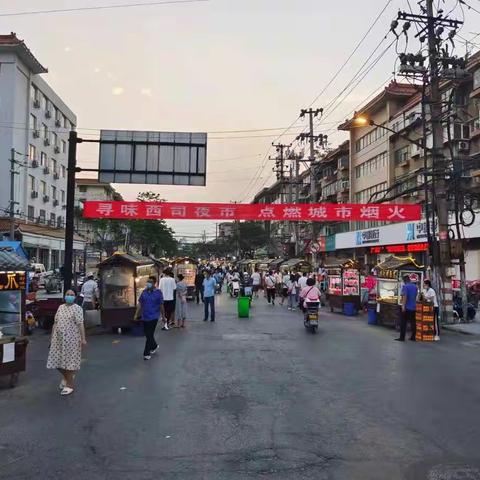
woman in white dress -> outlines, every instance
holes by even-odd
[[[57,369],[63,377],[60,385],[61,391],[61,395],[68,395],[74,392],[74,380],[75,372],[80,369],[82,348],[86,345],[86,340],[83,319],[83,311],[81,307],[75,303],[75,294],[73,290],[68,290],[65,295],[65,303],[61,305],[56,312],[55,319],[52,331],[50,349],[47,362],[47,369]]]

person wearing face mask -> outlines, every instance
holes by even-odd
[[[158,345],[154,337],[155,331],[159,318],[165,321],[164,300],[162,292],[155,287],[156,281],[156,277],[152,276],[147,281],[146,286],[139,299],[139,303],[136,314],[136,320],[140,317],[143,322],[144,332],[146,339],[144,351],[144,360],[150,360],[152,355],[156,353],[158,349]]]
[[[51,336],[51,341],[47,364],[47,369],[56,369],[62,374],[62,380],[60,384],[61,395],[70,395],[74,390],[74,381],[75,373],[80,369],[82,348],[86,346],[86,339],[83,318],[83,311],[81,306],[75,304],[76,296],[74,290],[68,290],[65,295],[65,303],[61,305],[57,310]]]

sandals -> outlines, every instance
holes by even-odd
[[[62,390],[60,394],[63,396],[69,395],[73,393],[75,389],[65,386]]]

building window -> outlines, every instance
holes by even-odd
[[[41,101],[41,108],[46,111],[48,106],[48,100],[46,96],[42,94],[40,99]]]
[[[63,125],[64,129],[68,130],[68,120],[66,116],[64,116],[63,119]]]
[[[61,196],[62,206],[65,202],[65,191],[63,190],[61,190]]]
[[[40,184],[41,188],[41,192],[42,196],[48,195],[47,194],[47,186],[45,181],[41,181]]]
[[[45,152],[41,152],[40,163],[40,164],[42,167],[46,167],[47,165],[47,156]]]
[[[369,202],[371,198],[372,195],[378,192],[380,192],[386,189],[387,185],[386,181],[381,183],[373,186],[356,193],[355,196],[356,203],[359,203],[364,204]],[[381,195],[377,196],[376,200],[378,200]]]
[[[27,217],[29,221],[34,221],[35,215],[35,207],[30,205],[28,207],[28,212]]]
[[[410,146],[406,146],[404,147],[399,149],[394,152],[394,162],[395,166],[398,166],[405,165],[408,161],[410,157]]]
[[[63,218],[60,216],[58,216],[57,219],[57,227],[60,228],[63,226]]]
[[[50,216],[50,223],[53,227],[55,224],[56,217],[55,213],[51,213]]]
[[[36,180],[34,176],[30,175],[29,176],[29,185],[31,192],[36,191]]]
[[[42,127],[43,137],[45,139],[49,139],[49,135],[48,126],[46,124],[42,123]]]
[[[66,178],[66,168],[63,164],[61,167],[61,170],[62,178]]]
[[[30,115],[29,129],[32,131],[33,131],[37,129],[37,119],[35,115],[31,114]]]
[[[478,69],[474,72],[473,77],[473,89],[475,89],[480,88],[480,69]]]
[[[381,126],[377,127],[365,135],[360,138],[355,142],[356,152],[358,152],[362,150],[373,143],[382,138],[387,134],[387,130],[384,129],[382,124]]]
[[[53,174],[56,174],[57,172],[57,162],[56,160],[52,158],[51,161],[51,169]]]
[[[42,209],[40,209],[39,214],[40,222],[45,223],[46,215],[46,211]]]
[[[55,186],[52,186],[51,189],[52,195],[52,199],[55,200],[56,200],[57,194],[57,190]]]
[[[62,153],[66,153],[67,149],[66,145],[66,141],[62,140],[61,141],[61,149]]]
[[[34,101],[38,101],[39,99],[39,93],[38,88],[34,85],[32,83],[30,91],[31,100]]]
[[[58,141],[58,137],[56,133],[55,132],[51,132],[51,136],[50,139],[51,145],[56,146],[57,146]]]
[[[384,168],[387,166],[388,154],[387,152],[384,152],[368,160],[355,168],[355,177],[358,178],[371,175]]]
[[[87,191],[87,186],[85,185],[80,185],[79,188],[79,192],[84,193],[88,192]]]
[[[36,148],[35,146],[30,144],[29,147],[29,154],[28,156],[30,160],[36,160]]]

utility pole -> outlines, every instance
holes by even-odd
[[[447,164],[443,151],[442,103],[440,88],[440,83],[446,72],[446,65],[451,64],[455,67],[449,71],[456,75],[461,62],[454,58],[448,56],[448,47],[443,48],[442,43],[447,40],[452,42],[457,30],[464,22],[456,20],[451,20],[440,11],[435,17],[434,6],[434,0],[423,0],[419,2],[422,14],[399,12],[398,19],[404,22],[402,33],[406,36],[412,22],[421,25],[416,35],[422,43],[427,42],[428,52],[428,68],[424,67],[425,59],[420,52],[416,55],[408,54],[400,54],[400,73],[406,76],[423,79],[424,84],[425,106],[429,107],[430,121],[430,129],[432,136],[431,156],[432,174],[433,221],[431,222],[434,226],[436,217],[438,224],[438,252],[435,232],[432,236],[433,248],[433,269],[441,299],[443,322],[450,323],[453,318],[453,295],[451,278],[453,274],[449,236],[449,206],[447,194],[448,186],[446,177],[447,171]],[[396,19],[391,26],[392,32],[399,38],[395,30],[399,24]],[[446,40],[442,36],[445,32],[445,28],[450,29]],[[440,71],[441,65],[444,70]]]
[[[314,166],[315,158],[315,145],[318,144],[322,147],[326,146],[327,139],[327,135],[314,135],[314,118],[323,114],[323,108],[318,109],[314,109],[310,108],[301,110],[300,114],[300,118],[304,118],[308,114],[309,126],[309,133],[302,133],[296,138],[302,141],[309,140],[309,157],[308,159],[310,171],[310,203],[316,203],[317,191],[317,185]],[[316,240],[315,222],[311,222],[311,244]],[[297,185],[298,183],[298,173],[297,175]],[[297,203],[299,201],[297,193]]]
[[[15,198],[14,185],[15,176],[17,173],[15,170],[15,163],[16,165],[15,156],[16,152],[14,148],[11,148],[10,167],[10,194],[9,217],[9,224],[10,230],[9,237],[10,241],[14,241],[15,227],[14,211],[15,205],[19,202],[15,202]]]

